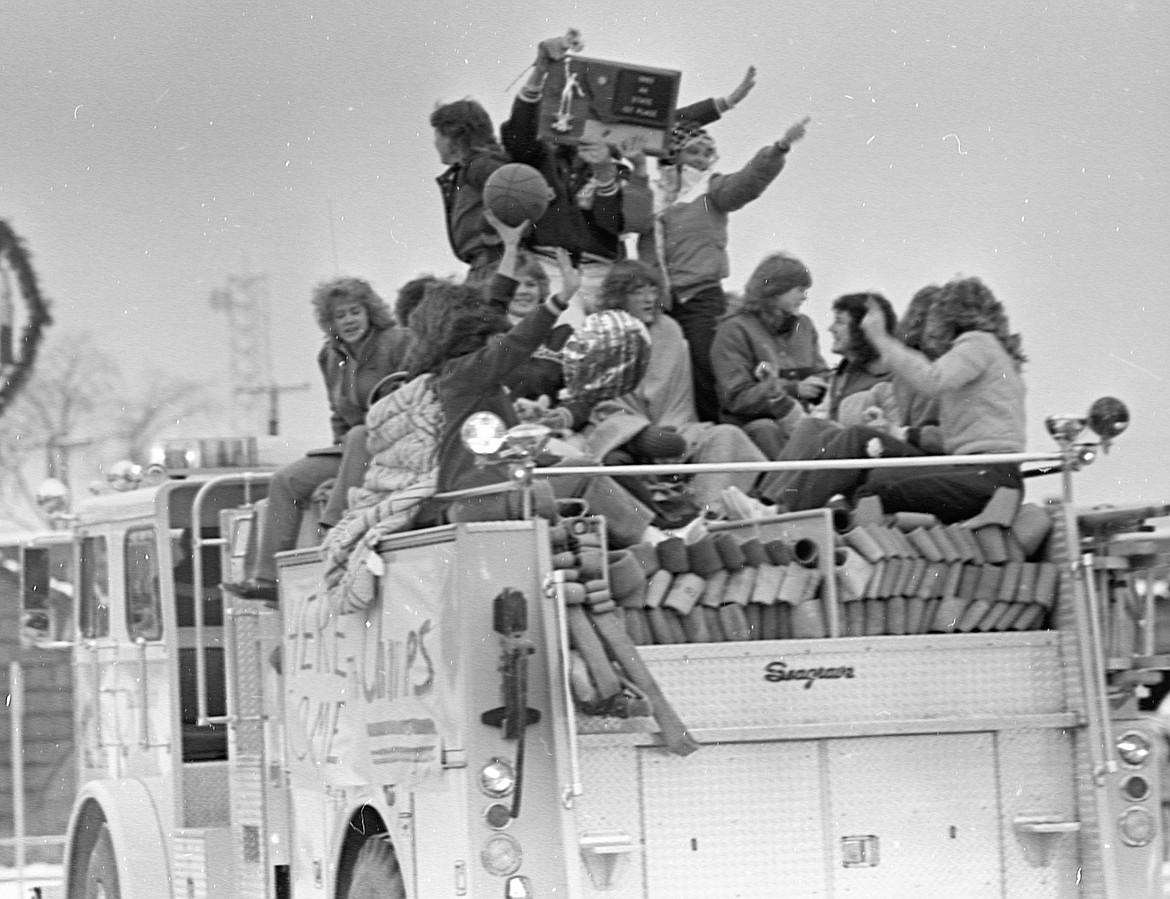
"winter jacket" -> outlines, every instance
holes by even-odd
[[[483,219],[483,190],[489,176],[508,161],[502,149],[494,145],[478,149],[468,161],[451,166],[437,180],[443,201],[448,238],[455,256],[464,263],[471,264],[482,251],[489,248],[500,249],[499,238]]]
[[[573,332],[571,324],[563,323],[554,327],[546,341],[537,349],[529,359],[511,372],[503,383],[512,398],[538,399],[542,395],[556,402],[565,383],[563,368],[563,347]],[[490,283],[489,292],[489,303],[506,314],[518,282],[512,278],[497,272]]]
[[[946,454],[1008,453],[1024,451],[1026,442],[1025,385],[1015,362],[994,335],[983,331],[969,331],[958,336],[948,351],[932,363],[922,355],[899,344],[892,346],[886,355],[896,381],[902,380],[921,396],[938,398],[939,424]]]
[[[671,200],[660,198],[656,212],[656,249],[676,299],[683,302],[705,289],[718,286],[730,273],[728,250],[728,215],[760,196],[783,169],[787,148],[775,143],[760,149],[744,168],[732,174],[706,173],[693,185]],[[645,258],[651,250],[644,238],[641,242],[640,254]]]
[[[376,402],[367,416],[367,444],[371,457],[362,487],[351,491],[349,508],[344,517],[328,533],[321,550],[325,565],[325,583],[330,589],[335,610],[344,612],[366,607],[374,596],[373,583],[364,561],[381,536],[407,529],[412,525],[423,501],[435,492],[438,472],[437,453],[442,425],[442,414],[432,376],[423,374]]]
[[[530,246],[564,248],[577,259],[586,254],[612,261],[622,257],[620,234],[648,228],[651,203],[648,188],[643,181],[630,181],[626,168],[619,165],[619,177],[609,185],[598,186],[592,176],[592,166],[578,158],[575,146],[546,143],[538,138],[540,97],[522,91],[514,101],[511,116],[500,128],[505,149],[514,161],[535,167],[545,177],[555,195],[546,212],[535,224],[528,240]],[[626,213],[643,220],[626,222]]]
[[[439,450],[439,491],[443,492],[498,480],[499,475],[476,467],[474,456],[462,443],[461,426],[471,414],[482,411],[495,413],[509,427],[518,423],[511,399],[502,384],[524,364],[549,336],[557,318],[543,303],[506,333],[492,337],[483,348],[446,362],[437,380],[437,390],[443,410],[444,421]]]
[[[890,384],[891,373],[877,360],[865,365],[856,365],[844,358],[829,377],[829,387],[822,403],[813,413],[822,412],[829,419],[847,425],[865,423],[864,414],[867,407],[874,406],[881,408],[886,418],[894,424],[902,423],[902,415],[897,408],[893,390]]]
[[[353,427],[364,422],[371,390],[386,376],[405,369],[406,356],[413,341],[413,335],[408,329],[396,326],[382,328],[372,327],[355,350],[337,337],[329,337],[318,354],[318,365],[324,378],[331,411],[331,424],[334,443],[339,445],[346,433]]]
[[[754,312],[738,312],[719,324],[711,349],[711,361],[721,408],[721,420],[740,426],[758,418],[772,418],[791,410],[792,404],[783,400],[795,397],[799,381],[810,374],[827,372],[828,366],[820,353],[817,332],[811,320],[802,313],[785,333],[776,333],[769,330]],[[765,361],[779,374],[789,372],[781,381],[782,393],[777,394],[775,381],[760,381],[756,376],[757,367]]]

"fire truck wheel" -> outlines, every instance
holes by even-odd
[[[356,860],[346,899],[407,899],[401,871],[392,845],[387,838],[375,836],[365,841]]]
[[[120,899],[120,892],[117,865],[112,840],[107,826],[103,825],[90,855],[85,881],[85,899]]]

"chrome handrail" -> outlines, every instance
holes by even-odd
[[[251,486],[271,479],[272,472],[245,471],[211,478],[200,487],[192,503],[191,518],[191,541],[193,557],[193,571],[195,658],[196,684],[196,725],[201,726],[227,723],[227,716],[210,717],[208,713],[207,690],[207,671],[204,647],[203,588],[203,570],[202,547],[207,546],[223,546],[226,541],[226,537],[203,539],[201,526],[203,502],[214,488],[233,482],[242,484],[245,491],[245,504],[251,504]]]

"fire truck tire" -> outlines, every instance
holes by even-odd
[[[112,839],[108,828],[103,824],[96,842],[91,852],[85,878],[85,899],[120,899],[119,877]]]
[[[381,837],[373,837],[365,841],[356,859],[346,899],[407,899],[401,870],[393,847],[389,840]]]

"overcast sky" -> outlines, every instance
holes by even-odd
[[[204,0],[196,3],[6,0],[0,39],[0,215],[26,240],[59,329],[82,329],[133,372],[148,364],[227,385],[226,321],[207,301],[229,274],[264,273],[272,295],[275,375],[281,383],[311,382],[314,390],[285,400],[285,427],[325,441],[328,417],[313,360],[320,340],[307,306],[311,286],[339,272],[367,278],[390,301],[400,283],[421,272],[462,273],[448,248],[434,176],[441,172],[427,119],[435,103],[472,95],[500,122],[538,40],[575,25],[584,33],[586,55],[682,70],[681,102],[729,93],[750,62],[759,68],[759,86],[743,105],[713,127],[723,172],[733,170],[804,114],[813,117],[807,134],[766,196],[731,218],[732,289],[738,289],[762,255],[783,248],[804,258],[815,278],[807,311],[825,333],[831,301],[843,292],[876,288],[901,309],[916,288],[960,274],[981,276],[1005,303],[1027,351],[1031,450],[1049,448],[1042,418],[1052,411],[1081,411],[1097,394],[1114,393],[1129,402],[1136,420],[1114,453],[1081,478],[1085,502],[1170,501],[1170,435],[1167,288],[1170,284],[1169,102],[1170,4],[1162,0],[981,0],[972,4],[923,0],[798,0],[792,3],[589,4]]]

